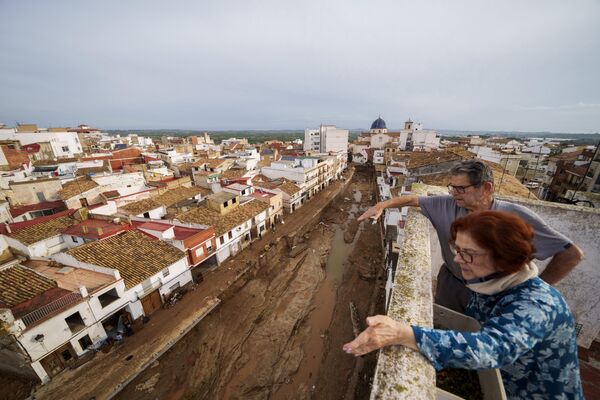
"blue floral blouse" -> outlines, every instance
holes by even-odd
[[[495,295],[485,295],[474,292],[465,314],[477,319],[482,326],[479,332],[473,333],[432,329],[412,326],[420,353],[432,362],[437,371],[446,368],[481,369],[500,368],[507,396],[511,399],[583,399],[579,368],[574,321],[567,304],[557,290],[536,277]]]

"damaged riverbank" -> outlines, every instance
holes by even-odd
[[[358,213],[367,208],[371,190],[371,171],[358,171],[343,193],[304,229],[300,229],[288,239],[273,243],[254,268],[236,282],[221,296],[221,306],[216,309],[166,353],[153,366],[142,373],[116,397],[124,399],[160,398],[164,399],[263,398],[341,398],[345,396],[354,371],[354,358],[341,352],[341,346],[353,337],[348,304],[354,302],[361,320],[368,314],[373,291],[379,291],[381,283],[375,279],[382,263],[379,233],[376,225],[366,224],[360,227],[354,221]],[[368,358],[364,370],[351,393],[369,393]],[[356,234],[347,236],[349,230]]]

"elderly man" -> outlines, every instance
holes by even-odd
[[[453,256],[449,244],[451,224],[454,220],[471,212],[487,210],[502,210],[516,213],[534,228],[535,233],[534,242],[536,259],[542,260],[553,257],[539,277],[551,284],[555,284],[567,275],[583,258],[583,252],[566,237],[549,226],[534,212],[523,206],[495,199],[493,195],[494,188],[492,169],[480,161],[471,160],[462,162],[451,170],[451,183],[448,187],[450,196],[424,196],[406,195],[378,203],[359,217],[359,222],[368,218],[378,219],[385,208],[400,208],[406,206],[420,207],[424,215],[430,220],[437,232],[441,247],[444,262],[438,275],[435,298],[436,303],[462,313],[470,299],[471,293],[461,277],[460,267],[453,262]]]

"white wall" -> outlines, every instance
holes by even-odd
[[[142,172],[133,172],[131,173],[101,175],[96,175],[91,178],[99,185],[104,187],[102,191],[118,190],[122,196],[142,191],[148,189],[146,186],[144,176]]]
[[[511,199],[511,202],[523,204],[535,212],[552,227],[567,236],[584,251],[585,258],[571,273],[560,282],[556,286],[567,301],[574,315],[576,322],[583,325],[577,344],[588,347],[600,332],[600,305],[598,291],[600,284],[600,270],[597,263],[600,258],[600,247],[598,247],[598,233],[600,229],[600,210],[565,205],[540,201],[530,201],[515,199]],[[544,267],[548,260],[537,264]]]
[[[70,247],[68,242],[63,235],[57,235],[47,239],[34,243],[30,245],[26,245],[15,239],[8,236],[3,235],[10,247],[23,253],[30,257],[46,257],[66,249]]]
[[[106,337],[105,333],[102,328],[97,326],[97,322],[92,313],[87,301],[82,302],[23,332],[18,337],[18,339],[30,356],[33,361],[37,361],[73,339],[74,348],[79,355],[83,352],[76,339],[81,337],[88,333],[93,342],[93,337]],[[64,319],[78,311],[87,327],[73,334]],[[38,335],[44,335],[44,340],[39,342],[34,339]]]
[[[348,130],[338,129],[334,126],[322,126],[321,128],[323,132],[321,136],[321,151],[326,152],[334,151],[347,152],[348,150]]]
[[[82,147],[76,132],[22,132],[16,133],[13,129],[12,132],[7,130],[0,130],[0,140],[19,140],[22,145],[40,142],[49,142],[56,157],[63,158],[71,158],[78,154],[82,154]]]

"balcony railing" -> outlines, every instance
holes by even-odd
[[[83,299],[80,293],[74,293],[70,293],[43,306],[30,313],[27,314],[21,318],[25,325],[28,327],[34,324],[40,320],[56,312],[76,303],[77,303]]]

